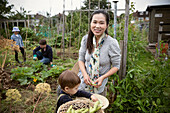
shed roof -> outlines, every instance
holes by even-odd
[[[170,4],[163,4],[161,5],[148,5],[146,11],[150,11],[155,8],[170,8]]]

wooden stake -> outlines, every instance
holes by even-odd
[[[8,22],[7,20],[7,22],[7,34],[10,39],[9,27]]]
[[[128,26],[129,22],[128,24],[129,16],[129,0],[125,0],[126,4],[125,5],[125,22],[124,35],[124,40],[123,53],[123,73],[122,77],[124,78],[126,74],[126,70],[127,56],[127,48],[128,34]]]
[[[2,67],[2,71],[3,70],[5,63],[7,56],[7,49],[5,52],[5,57],[3,61]]]
[[[4,21],[5,32],[6,34],[7,40],[8,38],[8,36],[6,26],[6,22]]]
[[[79,35],[78,44],[78,48],[79,50],[80,40],[80,35],[81,23],[81,12],[80,10],[80,15],[79,28]]]

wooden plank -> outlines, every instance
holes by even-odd
[[[161,23],[158,25],[170,25],[170,23]]]
[[[99,10],[97,9],[98,10],[94,9],[89,9],[91,10],[87,9],[83,10],[79,9],[81,10],[77,9],[75,10],[65,10],[65,12],[73,12],[71,11],[77,12],[81,12],[79,11],[85,12],[89,12],[87,11],[93,12]],[[108,12],[109,11],[114,11],[114,9],[102,9]],[[125,11],[125,9],[117,9],[117,11]]]
[[[159,31],[160,34],[170,33],[170,31]]]

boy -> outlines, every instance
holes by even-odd
[[[13,27],[12,33],[13,32],[14,32],[12,36],[11,35],[11,40],[16,41],[16,45],[19,45],[23,58],[24,62],[26,61],[26,54],[24,50],[24,46],[21,35],[19,33],[20,31],[18,27]],[[18,60],[18,52],[15,50],[14,49],[15,53],[15,59],[18,63],[22,63]]]
[[[89,93],[82,90],[78,90],[78,88],[80,84],[81,80],[80,79],[73,71],[67,70],[65,71],[59,76],[58,80],[59,84],[61,87],[61,92],[59,94],[59,98],[58,96],[57,102],[56,113],[57,113],[58,108],[63,104],[69,101],[70,101],[74,100],[71,98],[76,97],[84,97],[92,99],[92,101],[94,101],[95,102],[99,100],[93,95]]]
[[[50,62],[51,66],[51,67],[55,67],[54,66],[52,62],[53,56],[52,48],[48,45],[47,44],[46,40],[45,39],[41,39],[39,42],[39,45],[41,46],[39,46],[33,50],[33,60],[36,60],[38,57],[38,61],[39,59],[41,63],[42,62],[44,64],[49,64]],[[40,49],[41,51],[42,52],[39,51]]]

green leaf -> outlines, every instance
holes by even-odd
[[[141,91],[142,97],[144,94],[144,90],[142,88]]]
[[[137,108],[141,111],[141,108],[138,106]]]
[[[28,80],[24,78],[22,79],[17,79],[20,83],[20,85],[24,85],[28,84]]]
[[[115,90],[112,82],[110,82],[110,86],[109,88],[114,94],[115,92]]]
[[[141,100],[137,100],[137,101],[141,108],[143,112],[147,112],[147,110],[145,109],[143,104]]]
[[[123,110],[123,106],[121,104],[120,106],[120,110]]]
[[[12,75],[11,73],[11,79],[15,79],[15,75],[16,76],[14,72]]]
[[[156,103],[154,102],[156,101],[152,101],[152,104],[157,107]]]
[[[160,98],[157,98],[156,104],[157,103],[159,106],[161,102]]]

